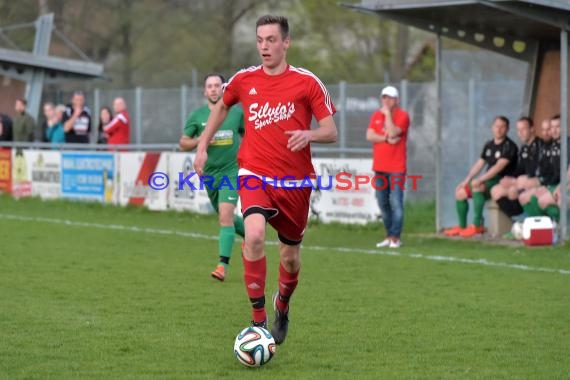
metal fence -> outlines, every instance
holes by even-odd
[[[453,189],[479,154],[484,141],[490,138],[490,125],[494,115],[503,114],[514,120],[520,115],[523,99],[524,81],[510,81],[476,82],[472,80],[461,82],[445,82],[443,88],[443,186],[445,199],[453,200]],[[95,90],[86,94],[86,101],[93,111],[95,127],[99,119],[98,110],[103,106],[110,106],[117,95],[124,97],[128,105],[132,121],[131,139],[133,144],[177,144],[189,112],[204,104],[201,88],[182,86],[178,88],[156,89],[139,88],[126,90]],[[402,107],[410,113],[412,122],[408,143],[408,174],[422,175],[418,190],[406,193],[407,201],[435,199],[436,108],[437,104],[435,82],[414,83],[403,81],[396,86],[400,89]],[[350,84],[342,83],[326,85],[338,110],[335,119],[340,132],[337,143],[330,145],[314,145],[314,157],[371,157],[371,144],[364,139],[371,113],[378,108],[379,93],[384,84]],[[70,92],[59,91],[44,94],[44,99],[60,103],[68,103],[71,96]],[[453,201],[443,207],[443,224],[449,224],[455,222],[455,213]],[[517,139],[513,128],[510,133],[511,138]],[[96,128],[94,128],[92,141],[96,141]]]

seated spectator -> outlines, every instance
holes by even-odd
[[[555,190],[553,194],[553,199],[556,203],[556,205],[560,208],[562,204],[561,205],[562,200],[561,193],[561,185],[559,184]],[[569,158],[567,175],[567,179],[570,178],[570,158]],[[567,181],[567,193],[570,192],[570,181]],[[549,204],[545,202],[544,205],[545,210],[550,204]],[[570,152],[569,155],[570,157]]]
[[[559,209],[554,195],[559,187],[560,180],[561,160],[561,133],[560,116],[556,115],[550,120],[552,141],[549,145],[548,151],[544,152],[545,156],[544,163],[539,166],[539,179],[541,186],[521,194],[519,199],[525,211],[528,216],[537,216],[546,215],[557,221],[560,215]],[[570,155],[567,159],[570,160]]]
[[[549,154],[550,146],[552,142],[551,125],[551,120],[552,119],[548,118],[543,120],[541,124],[540,133],[537,137],[540,137],[539,162],[538,173],[542,172],[541,171],[541,165],[549,165],[548,160],[546,159]],[[540,181],[538,174],[533,177],[523,177],[519,179],[518,184],[521,190],[519,193],[529,190],[533,192],[539,187],[541,186]]]
[[[65,134],[63,124],[61,120],[61,107],[58,115],[56,108],[53,103],[47,102],[44,106],[44,115],[46,119],[46,125],[47,127],[45,136],[48,142],[50,142],[53,144],[58,144],[65,143]]]
[[[475,235],[484,233],[485,229],[483,223],[483,211],[485,202],[490,196],[490,189],[500,181],[504,176],[513,175],[516,168],[518,149],[516,145],[507,135],[509,127],[509,120],[503,116],[497,116],[494,120],[492,126],[493,139],[486,142],[479,158],[471,167],[465,179],[458,184],[455,191],[456,205],[459,221],[459,225],[444,231],[444,235],[451,236],[471,237]],[[467,218],[469,207],[468,198],[473,198],[474,212],[473,224],[467,227]],[[481,175],[478,174],[487,166],[487,170]]]
[[[491,190],[491,198],[496,201],[499,207],[507,216],[512,217],[524,212],[518,200],[519,191],[529,178],[533,178],[537,176],[538,172],[538,164],[541,141],[534,133],[534,129],[533,120],[528,117],[521,117],[517,122],[517,133],[522,144],[519,150],[516,169],[513,176],[505,176]]]
[[[0,113],[0,141],[11,141],[13,140],[12,129],[12,121],[10,117],[8,115]]]
[[[98,132],[98,144],[108,144],[108,136],[104,130],[104,126],[110,123],[113,118],[112,112],[110,108],[105,106],[100,109],[99,119]]]
[[[104,125],[103,129],[108,137],[108,144],[130,144],[130,119],[124,99],[119,97],[114,100],[113,105],[115,115],[109,124]]]

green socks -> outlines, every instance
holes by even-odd
[[[457,200],[456,203],[456,207],[459,219],[459,225],[462,229],[467,227],[467,214],[469,209],[469,205],[467,200]]]
[[[220,263],[226,268],[228,267],[230,258],[232,253],[233,244],[234,244],[236,230],[234,226],[220,226],[219,243],[219,247]]]
[[[548,205],[544,210],[547,215],[554,220],[558,222],[560,217],[560,209],[555,205]]]
[[[235,233],[236,233],[242,237],[246,236],[245,235],[245,231],[243,218],[241,216],[235,215],[234,216],[234,221]]]
[[[536,216],[540,216],[542,213],[538,204],[538,201],[536,196],[532,196],[529,202],[529,203],[526,204],[522,206],[524,210],[528,217]]]
[[[472,196],[473,201],[474,205],[474,217],[473,222],[476,227],[480,227],[482,225],[483,221],[483,214],[484,206],[486,201],[485,196],[482,192],[474,192]]]

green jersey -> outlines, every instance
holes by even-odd
[[[237,154],[240,142],[240,138],[244,133],[243,111],[239,108],[235,106],[231,107],[226,118],[214,136],[207,150],[208,155],[208,159],[203,170],[207,175],[228,174],[232,172],[237,172]],[[210,110],[207,105],[198,109],[191,113],[184,127],[184,134],[192,138],[200,136],[203,132],[205,128],[207,120],[210,114]]]

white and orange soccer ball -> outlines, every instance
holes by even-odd
[[[239,362],[249,367],[258,367],[267,364],[272,358],[276,350],[276,344],[270,332],[263,328],[259,327],[246,327],[236,337],[234,345],[234,353]]]

